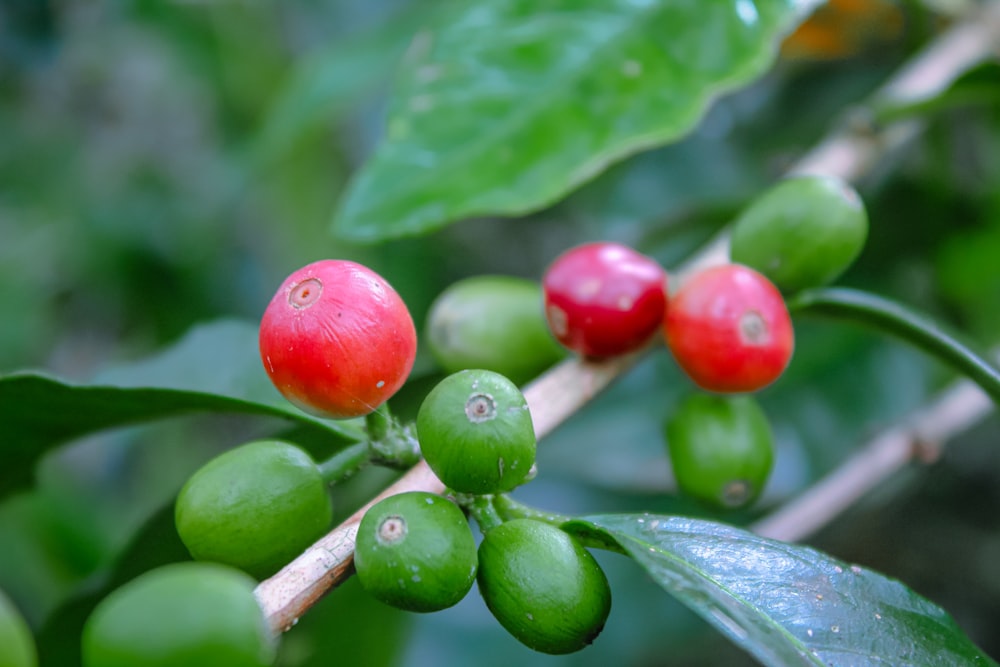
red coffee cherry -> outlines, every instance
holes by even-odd
[[[555,338],[566,347],[586,357],[609,357],[635,350],[648,340],[660,326],[666,305],[666,272],[656,261],[620,244],[605,242],[583,244],[567,251],[555,259],[543,277],[546,317]]]
[[[779,291],[769,280],[752,269],[736,264],[712,267],[694,275],[671,297],[664,322],[667,343],[678,364],[696,384],[706,390],[721,393],[748,392],[760,389],[777,379],[789,363],[794,348],[794,335],[789,314]]]
[[[324,417],[337,418],[358,417],[372,412],[402,386],[412,368],[416,352],[416,331],[407,307],[395,290],[380,276],[366,267],[347,260],[321,260],[295,271],[281,285],[265,312],[260,326],[259,347],[264,366],[273,383],[286,398],[304,411]]]

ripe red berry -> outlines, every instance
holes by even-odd
[[[622,354],[638,348],[660,327],[666,305],[666,273],[656,261],[620,244],[605,242],[583,244],[567,251],[555,259],[543,278],[546,318],[557,340],[571,350],[588,357],[607,357]]]
[[[768,279],[755,271],[741,265],[731,264],[710,268],[694,275],[671,297],[664,323],[667,343],[677,362],[695,383],[706,390],[722,393],[755,391],[769,384],[779,377],[789,363],[794,348],[794,335],[789,314],[779,291]]]
[[[395,290],[380,276],[366,267],[347,260],[321,260],[295,271],[283,282],[264,313],[259,332],[259,347],[264,366],[273,383],[288,400],[306,412],[329,418],[347,418],[369,414],[395,393],[406,380],[414,362],[416,350],[416,331],[407,307]]]

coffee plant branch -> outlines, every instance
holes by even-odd
[[[914,461],[930,463],[938,458],[947,441],[984,419],[994,411],[996,404],[972,381],[963,380],[956,383],[900,424],[879,434],[832,472],[796,498],[752,525],[750,529],[763,536],[784,541],[797,541],[812,535],[896,472]]]
[[[870,459],[853,459],[809,493],[757,525],[761,533],[791,539],[808,534],[843,510],[861,494],[913,459],[914,441],[940,442],[984,417],[985,411],[948,408],[947,430],[930,419],[916,421],[923,426],[891,430],[865,449]],[[407,491],[444,492],[444,486],[422,461],[268,580],[262,581],[255,591],[272,631],[285,632],[321,597],[352,574],[353,552],[358,525],[367,508],[382,498]],[[986,7],[952,26],[893,76],[872,98],[871,105],[911,104],[942,92],[966,70],[996,54],[1000,38],[1000,3],[987,3]],[[856,109],[839,127],[790,169],[788,174],[825,174],[855,181],[919,133],[921,122],[910,118],[881,127],[869,121],[873,113]],[[587,403],[643,356],[641,352],[597,363],[574,360],[565,361],[527,386],[524,391],[540,440]],[[700,268],[728,261],[728,237],[724,232],[671,275],[674,286]],[[971,405],[983,398],[977,388],[949,394],[929,407],[927,414],[936,418],[956,401]],[[807,520],[804,514],[817,511],[807,503],[826,503],[827,511]],[[857,481],[840,481],[857,475]]]
[[[346,579],[352,572],[353,553],[358,525],[368,508],[383,498],[403,492],[417,490],[441,494],[446,488],[422,460],[398,480],[380,493],[276,574],[258,585],[255,593],[274,632],[284,632],[294,625],[300,615],[332,588]],[[598,363],[568,359],[538,378],[525,388],[524,393],[532,414],[536,436],[541,439],[593,398],[635,363],[643,355],[642,351]]]

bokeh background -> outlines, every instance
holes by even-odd
[[[518,219],[467,220],[425,237],[360,247],[339,241],[328,231],[338,196],[379,138],[395,65],[415,33],[445,6],[399,0],[296,0],[285,2],[3,0],[0,20],[0,372],[33,367],[79,382],[167,347],[193,326],[227,317],[256,322],[283,277],[316,258],[345,257],[369,264],[398,288],[420,327],[435,295],[460,277],[494,272],[537,279],[556,253],[583,240],[611,239],[633,245],[672,268],[690,254],[948,23],[948,17],[919,2],[860,2],[812,24],[823,39],[803,35],[760,82],[721,99],[684,141],[625,160],[552,207]],[[173,529],[170,503],[185,478],[213,454],[276,429],[264,418],[201,416],[106,432],[62,447],[41,461],[34,489],[0,500],[0,582],[32,623],[44,665],[78,665],[79,627],[92,605],[108,588],[157,563],[188,558]],[[918,141],[885,159],[858,187],[871,213],[871,237],[861,259],[840,282],[902,300],[939,318],[984,349],[1000,341],[1000,76],[995,64],[978,68],[920,112],[929,123]],[[598,643],[580,654],[554,659],[523,648],[499,629],[475,592],[456,608],[429,616],[405,615],[368,600],[353,580],[322,601],[284,639],[280,665],[658,665],[753,664],[622,558],[601,553],[615,596],[611,619]],[[809,541],[821,549],[897,578],[947,609],[985,651],[1000,659],[1000,490],[1000,422],[992,418],[954,441],[935,464],[905,470]],[[780,441],[777,467],[766,496],[753,510],[723,519],[744,524],[809,486],[883,428],[919,407],[953,378],[946,369],[903,345],[846,325],[802,319],[795,359],[785,378],[760,396]],[[674,495],[660,429],[674,402],[693,389],[659,350],[542,444],[538,478],[516,496],[559,512],[647,511],[714,516]],[[334,492],[338,515],[347,515],[392,475],[370,470]],[[440,372],[422,351],[412,381],[394,403],[400,415],[411,414]]]

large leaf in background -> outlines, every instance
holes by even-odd
[[[822,665],[963,666],[996,664],[970,641],[947,613],[898,582],[870,570],[844,563],[811,548],[774,541],[728,525],[693,519],[647,515],[589,515],[563,525],[567,530],[624,550],[660,585],[766,666]]]
[[[257,159],[265,160],[279,156],[298,141],[330,126],[361,97],[387,81],[417,27],[426,23],[444,7],[419,6],[405,9],[367,31],[345,40],[336,40],[330,45],[302,59],[296,66],[266,115],[254,144]]]
[[[411,46],[391,105],[385,138],[347,191],[333,229],[344,238],[369,241],[423,233],[464,217],[493,214],[520,214],[548,205],[623,156],[679,138],[696,124],[714,96],[747,82],[767,70],[780,40],[819,0],[555,0],[542,3],[496,0],[469,4],[438,29],[419,34]]]
[[[0,490],[0,497],[30,482],[35,461],[49,449],[64,442],[101,429],[195,412],[245,413],[285,419],[301,438],[326,441],[333,445],[360,440],[364,434],[352,422],[331,422],[308,416],[287,403],[271,385],[258,358],[256,323],[237,321],[222,321],[195,327],[174,346],[150,358],[106,372],[87,385],[75,384],[39,373],[19,372],[0,377]]]

